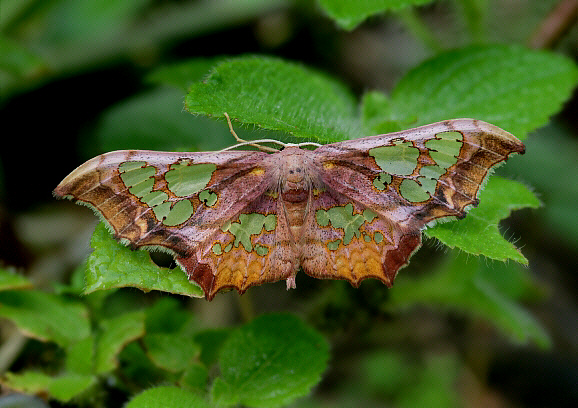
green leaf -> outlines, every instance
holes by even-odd
[[[85,293],[90,293],[95,291],[128,286],[139,288],[144,291],[157,290],[194,297],[200,297],[204,296],[202,289],[196,285],[188,281],[186,274],[179,268],[171,269],[159,267],[153,263],[146,251],[133,251],[114,240],[104,225],[100,223],[96,228],[91,241],[91,246],[95,249],[88,259]]]
[[[237,330],[226,340],[219,357],[221,376],[213,382],[212,395],[213,400],[219,407],[240,404],[251,407],[275,407],[285,405],[299,397],[306,395],[321,380],[321,375],[326,369],[329,356],[329,348],[326,340],[318,333],[306,325],[294,315],[284,314],[272,314],[260,316]]]
[[[54,7],[47,20],[44,36],[54,41],[63,42],[101,42],[122,34],[136,18],[150,0],[62,0]]]
[[[147,354],[153,363],[159,367],[169,371],[176,372],[182,371],[192,364],[194,358],[198,356],[200,352],[199,346],[188,336],[184,336],[177,333],[149,333],[143,338]]]
[[[18,273],[14,269],[8,268],[0,268],[0,291],[12,290],[21,289],[28,289],[33,287],[32,283],[26,278]]]
[[[157,408],[161,407],[180,408],[210,408],[211,406],[201,397],[191,392],[184,389],[172,386],[162,386],[158,387],[152,388],[146,390],[132,399],[124,408]]]
[[[422,367],[416,368],[414,362],[407,356],[398,351],[386,350],[382,350],[368,354],[362,359],[359,366],[360,372],[357,378],[362,378],[366,379],[362,383],[363,390],[369,394],[374,394],[380,397],[391,397],[400,394],[403,389],[409,385],[414,386],[416,376]]]
[[[489,321],[506,334],[514,341],[521,343],[532,341],[544,348],[549,347],[550,343],[549,337],[542,326],[526,311],[500,290],[499,285],[491,281],[492,274],[488,274],[484,261],[477,258],[472,258],[462,253],[454,256],[435,271],[416,279],[399,279],[390,291],[390,297],[384,306],[388,311],[403,309],[420,304],[424,304],[472,314],[483,318]],[[506,269],[502,273],[509,273]]]
[[[196,334],[194,338],[195,343],[199,344],[201,347],[200,361],[204,363],[207,367],[217,362],[218,355],[224,342],[231,335],[231,330],[227,328],[220,328],[218,329],[207,329]]]
[[[67,374],[55,377],[52,377],[39,372],[28,371],[21,374],[7,373],[2,383],[11,389],[28,394],[47,394],[52,398],[56,399],[62,402],[68,402],[73,398],[79,395],[96,383],[96,378],[92,376],[75,374]]]
[[[348,0],[319,0],[320,5],[330,17],[334,19],[341,28],[348,30],[352,30],[356,27],[368,17],[388,11],[395,11],[409,6],[426,4],[434,0],[358,0],[354,1]]]
[[[227,112],[231,118],[247,124],[254,124],[265,129],[287,132],[298,137],[315,141],[333,141],[362,136],[357,117],[357,106],[354,98],[342,84],[320,73],[296,64],[273,58],[263,57],[240,57],[218,64],[203,82],[193,84],[186,98],[186,109],[192,113],[224,117],[223,113]]]
[[[145,334],[145,323],[144,325],[145,314],[141,311],[125,313],[112,318],[99,320],[99,332],[96,344],[95,367],[95,372],[99,374],[111,371],[118,367],[118,363],[117,356],[128,343],[141,337]]]
[[[499,221],[508,217],[511,211],[524,208],[538,208],[540,203],[536,196],[525,186],[520,183],[495,176],[490,178],[485,189],[479,195],[480,203],[478,207],[469,211],[465,219],[455,222],[440,223],[424,231],[427,236],[436,238],[451,248],[457,247],[469,253],[476,255],[484,255],[492,259],[503,261],[510,259],[527,265],[528,261],[513,244],[505,240],[500,233],[498,227]]]
[[[71,344],[86,338],[90,333],[90,324],[86,307],[78,301],[71,300],[48,293],[32,290],[27,291],[6,291],[0,292],[0,317],[11,319],[25,335],[43,341],[53,341],[62,347],[66,347]]]
[[[200,81],[205,78],[213,67],[219,63],[224,61],[226,57],[221,56],[212,58],[197,58],[159,68],[149,74],[146,79],[150,83],[158,85],[169,85],[186,92],[193,83]]]
[[[438,355],[436,356],[431,356],[426,360],[425,365],[416,375],[416,380],[413,388],[397,396],[397,407],[404,408],[422,407],[439,408],[456,408],[460,406],[459,401],[459,395],[455,387],[456,382],[459,380],[458,371],[459,366],[456,357],[449,355]]]
[[[174,382],[178,380],[178,376],[168,372],[160,368],[153,364],[145,353],[139,342],[131,342],[124,348],[118,356],[120,363],[120,369],[123,376],[127,382],[136,386],[141,389],[149,387],[153,384],[159,384],[163,383]]]
[[[543,51],[530,50],[519,46],[494,45],[490,46],[474,46],[442,53],[423,63],[405,75],[393,89],[390,99],[390,106],[384,108],[381,114],[375,113],[382,121],[397,123],[399,129],[413,127],[452,118],[469,117],[486,121],[501,127],[522,139],[531,131],[545,124],[550,116],[559,111],[563,102],[569,98],[578,81],[578,70],[574,62],[561,55]]]
[[[89,375],[94,373],[94,339],[92,335],[86,338],[70,345],[66,350],[66,354],[65,367],[67,372],[84,375]]]
[[[578,200],[578,170],[576,159],[578,155],[578,142],[571,127],[562,126],[553,124],[537,131],[535,135],[526,142],[526,153],[521,160],[514,160],[503,169],[514,176],[523,175],[525,181],[532,185],[544,203],[543,207],[537,212],[536,216],[543,217],[540,221],[541,228],[537,234],[546,234],[558,238],[560,243],[570,248],[578,248],[578,211],[576,211]],[[553,242],[549,244],[557,246],[559,242]]]
[[[208,370],[203,364],[195,362],[195,363],[189,365],[183,373],[181,377],[178,382],[178,385],[191,389],[192,388],[201,391],[206,391],[207,382],[208,378]]]
[[[181,302],[172,297],[164,297],[159,299],[150,307],[146,311],[146,333],[179,333],[189,334],[194,328],[194,315],[190,311],[183,308]]]
[[[193,317],[190,312],[183,309],[181,304],[176,298],[162,298],[146,311],[146,328],[147,332],[142,343],[150,360],[158,367],[173,372],[180,372],[191,366],[194,360],[200,353],[200,347],[195,342],[193,336],[196,327]]]
[[[361,372],[358,378],[364,378],[361,386],[365,394],[372,394],[381,401],[386,400],[393,406],[402,408],[418,407],[447,408],[459,406],[459,397],[456,387],[459,371],[459,366],[456,357],[451,355],[439,355],[427,356],[422,360],[404,353],[391,351],[378,351],[366,356],[361,362]]]
[[[23,46],[1,35],[0,36],[0,72],[3,71],[17,77],[32,77],[41,75],[48,68],[44,62],[38,55],[27,49]]]
[[[107,151],[126,149],[172,150],[190,149],[195,148],[199,150],[216,150],[229,146],[235,142],[226,124],[217,122],[206,117],[194,116],[183,111],[183,91],[165,87],[155,89],[121,102],[104,113],[96,129],[95,134],[96,141],[89,140],[85,148],[87,156]]]
[[[384,94],[377,91],[371,91],[365,93],[362,98],[361,107],[361,118],[364,128],[367,129],[368,135],[383,134],[393,132],[400,130],[398,124],[385,119],[390,116],[389,112],[391,108],[391,100]]]

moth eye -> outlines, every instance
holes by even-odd
[[[302,171],[300,170],[302,169],[298,168],[295,170],[299,173]]]
[[[294,173],[294,170],[289,170],[289,173],[292,174]]]

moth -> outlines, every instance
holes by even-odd
[[[295,288],[295,276],[300,269],[310,276],[323,279],[345,279],[355,286],[367,278],[376,278],[390,288],[397,273],[421,245],[421,232],[428,224],[446,217],[463,218],[468,208],[478,205],[477,196],[491,169],[514,153],[524,153],[525,147],[515,136],[491,124],[474,119],[454,119],[393,133],[322,145],[312,150],[303,145],[284,144],[283,148],[273,153],[225,149],[221,151],[184,153],[137,150],[114,151],[97,156],[78,167],[59,184],[53,193],[91,207],[106,221],[116,238],[131,248],[161,248],[170,252],[189,278],[203,288],[207,300],[211,300],[220,289],[233,288],[242,293],[252,286],[286,279],[287,288]]]

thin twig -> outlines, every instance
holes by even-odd
[[[529,40],[529,46],[533,48],[540,49],[546,48],[550,49],[554,47],[572,27],[578,20],[578,0],[561,0],[556,6],[542,22]]]

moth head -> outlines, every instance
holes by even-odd
[[[311,183],[309,171],[309,161],[308,159],[301,149],[295,148],[295,150],[288,148],[283,151],[285,153],[282,157],[280,169],[280,180],[286,189],[307,189]]]

